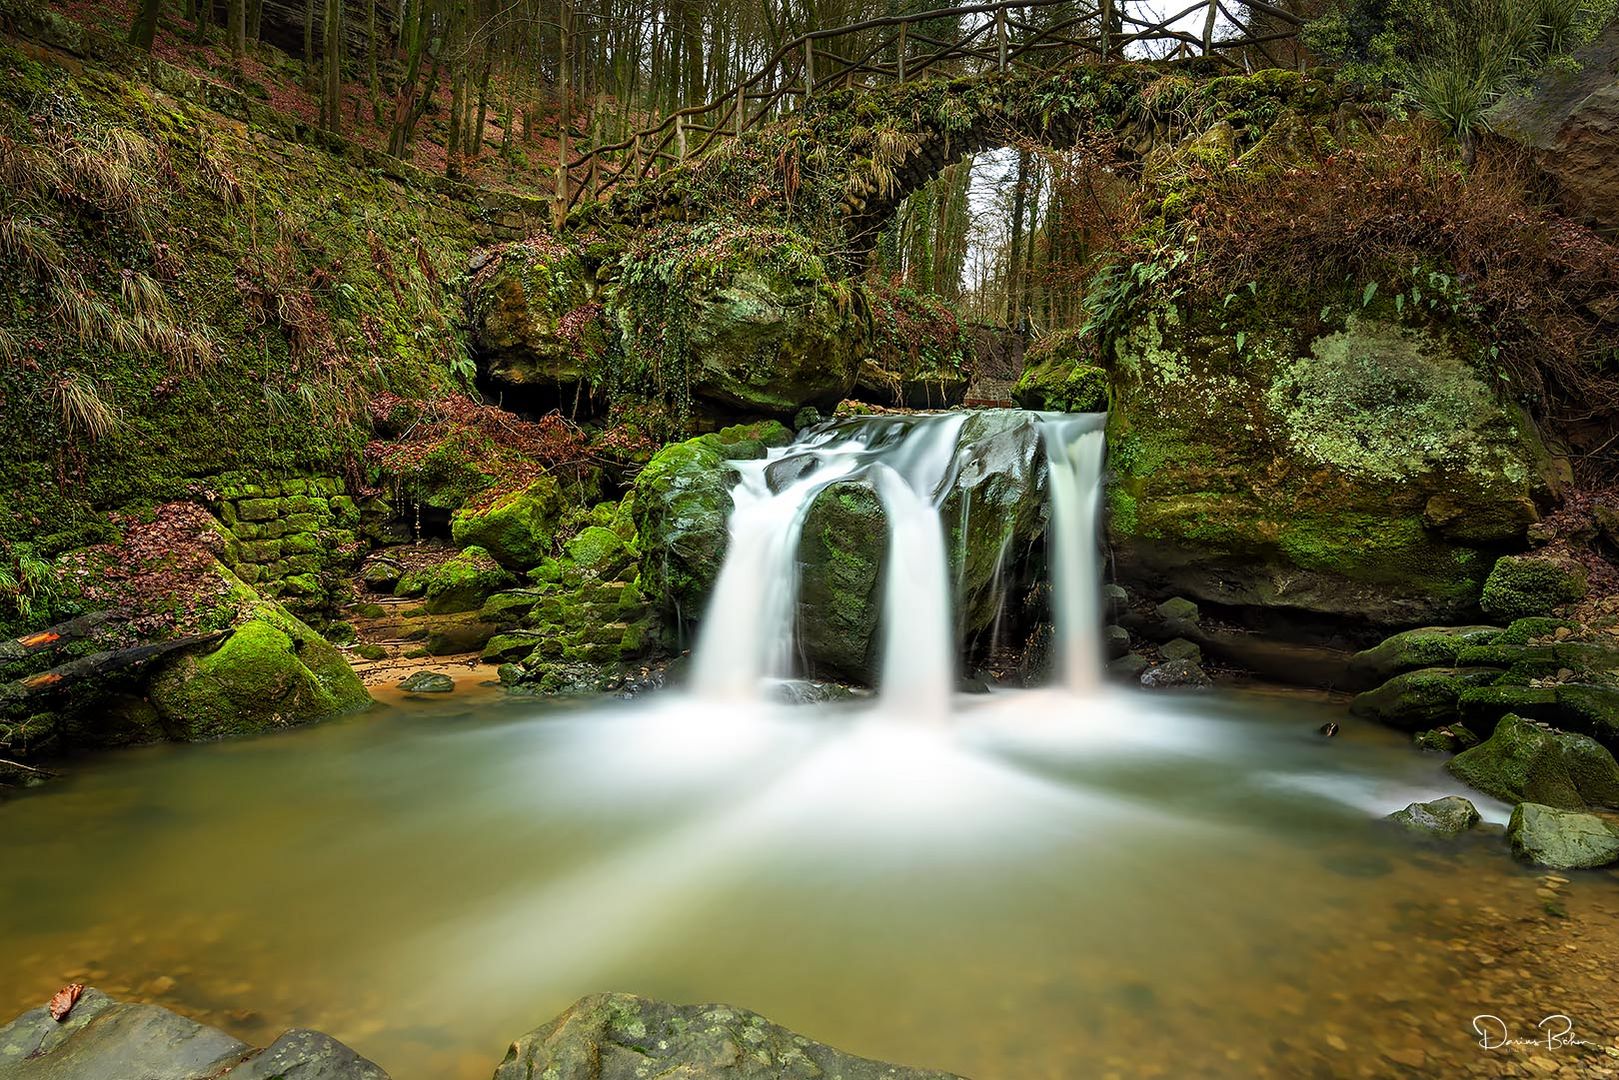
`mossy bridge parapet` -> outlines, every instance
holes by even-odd
[[[785,42],[752,74],[739,69],[734,84],[708,102],[677,110],[651,126],[614,142],[604,142],[598,128],[589,149],[570,157],[568,104],[565,99],[554,217],[559,228],[568,214],[618,187],[650,180],[694,157],[816,105],[837,92],[879,93],[912,83],[976,79],[995,84],[1010,77],[1037,82],[1076,66],[1108,67],[1150,59],[1203,60],[1202,70],[1231,73],[1300,65],[1297,37],[1302,20],[1290,11],[1261,0],[1229,5],[1221,0],[1198,0],[1160,19],[1133,15],[1114,0],[1099,0],[1093,5],[1071,0],[1029,0],[940,8],[813,31]],[[940,26],[956,27],[942,39]]]

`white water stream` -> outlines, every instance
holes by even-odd
[[[739,475],[729,527],[730,545],[703,623],[694,659],[693,691],[701,700],[737,702],[767,700],[775,686],[797,674],[794,629],[799,578],[798,553],[803,523],[818,494],[838,480],[857,479],[870,483],[883,503],[888,529],[882,596],[882,644],[879,687],[886,712],[941,720],[949,711],[957,670],[950,567],[940,509],[973,445],[961,441],[966,415],[960,412],[846,421],[813,430],[761,460],[732,462]],[[1091,691],[1100,683],[1099,578],[1096,537],[1104,451],[1103,416],[1043,414],[1040,427],[1046,450],[1054,608],[1061,679],[1073,691]],[[969,506],[963,508],[963,530],[971,523]]]

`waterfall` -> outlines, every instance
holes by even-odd
[[[1100,604],[1100,570],[1097,552],[1097,531],[1102,488],[1105,447],[1104,414],[1060,415],[1042,421],[1042,434],[1047,457],[1051,523],[1047,546],[1050,556],[1057,651],[1061,679],[1068,689],[1078,693],[1094,692],[1101,680],[1102,648],[1098,631]]]
[[[839,480],[863,479],[875,489],[888,523],[882,574],[880,691],[886,710],[911,716],[944,717],[956,682],[956,637],[950,564],[940,507],[968,468],[983,468],[970,444],[960,445],[965,413],[856,418],[818,427],[760,460],[731,462],[738,475],[729,524],[729,547],[703,621],[693,662],[693,690],[702,699],[750,702],[768,699],[779,681],[795,677],[800,538],[815,497]],[[1101,676],[1099,571],[1096,540],[1104,451],[1103,415],[1038,414],[1052,520],[1048,537],[1060,673],[1065,686],[1079,693],[1093,690]],[[973,519],[971,505],[963,502],[958,525],[964,533]]]
[[[793,625],[798,583],[797,552],[803,522],[817,494],[837,480],[869,476],[883,502],[889,523],[892,553],[885,566],[885,642],[902,633],[888,613],[943,612],[938,627],[929,626],[903,647],[885,648],[884,691],[891,675],[911,694],[924,681],[939,684],[927,692],[947,698],[953,687],[953,642],[949,619],[949,589],[938,505],[949,485],[963,414],[942,414],[848,421],[817,429],[760,460],[731,463],[741,478],[734,489],[728,551],[702,624],[694,659],[693,688],[697,695],[717,700],[756,700],[767,694],[773,682],[793,676]],[[912,651],[923,640],[929,642],[927,660]],[[911,617],[903,625],[916,630]]]
[[[911,717],[942,719],[947,713],[955,682],[955,644],[951,614],[951,592],[943,531],[937,507],[893,469],[881,464],[874,467],[874,479],[888,517],[889,537],[882,612],[883,642],[881,692],[885,701]]]

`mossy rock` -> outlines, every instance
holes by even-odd
[[[1459,796],[1447,796],[1430,802],[1414,803],[1389,815],[1389,819],[1411,832],[1439,839],[1454,839],[1469,830],[1480,821],[1480,814],[1470,801]]]
[[[193,741],[254,733],[327,719],[365,706],[371,699],[337,649],[280,606],[262,602],[247,621],[238,626],[216,650],[198,655],[185,655],[167,662],[150,678],[147,694],[170,738]]]
[[[486,507],[457,510],[452,518],[452,538],[459,547],[481,547],[503,566],[516,571],[525,571],[540,564],[552,552],[557,525],[566,504],[555,478],[545,476],[520,490],[502,496]]]
[[[609,316],[619,328],[628,365],[634,370],[659,371],[665,387],[679,372],[691,397],[710,411],[791,417],[807,404],[829,410],[853,388],[866,334],[855,316],[848,286],[835,280],[810,239],[792,232],[709,222],[646,235],[620,262],[621,285],[606,299]]]
[[[1567,810],[1584,810],[1589,807],[1619,807],[1619,767],[1611,753],[1589,737],[1547,729],[1510,714],[1501,719],[1489,739],[1451,759],[1446,766],[1452,774],[1476,789],[1509,803],[1532,802]]]
[[[497,384],[516,388],[541,387],[565,394],[601,373],[601,362],[607,348],[607,333],[596,299],[596,275],[579,253],[546,236],[508,245],[476,272],[468,289],[469,323],[485,376]]]
[[[493,559],[489,551],[472,545],[430,571],[425,586],[425,609],[429,614],[440,615],[479,610],[491,595],[518,584],[516,578]]]
[[[696,1080],[726,1076],[728,1080],[774,1080],[789,1077],[823,1077],[841,1080],[961,1080],[945,1073],[886,1064],[854,1056],[802,1037],[746,1010],[720,1004],[674,1005],[626,994],[599,994],[580,999],[554,1020],[514,1041],[492,1079],[626,1080],[635,1075],[690,1078]],[[598,1062],[624,1063],[601,1067]]]
[[[667,617],[691,621],[700,617],[728,546],[728,520],[733,504],[730,492],[735,473],[727,466],[725,453],[705,437],[671,445],[658,452],[636,478],[633,492],[635,525],[641,553],[640,569],[643,592]]]
[[[1619,861],[1619,828],[1614,823],[1596,815],[1524,801],[1515,808],[1507,827],[1507,836],[1515,856],[1536,865],[1562,870],[1598,868]]]
[[[591,571],[600,577],[609,576],[630,560],[625,542],[618,534],[607,528],[593,525],[582,530],[565,544],[566,554],[580,567]]]
[[[1473,363],[1479,348],[1443,326],[1402,322],[1375,304],[1362,312],[1362,295],[1273,296],[1262,290],[1224,311],[1219,304],[1163,303],[1139,312],[1111,343],[1109,534],[1121,579],[1230,606],[1274,608],[1395,625],[1458,622],[1474,611],[1495,549],[1521,540],[1562,475],[1526,413],[1499,398]],[[1320,328],[1323,309],[1355,311]]]
[[[1472,646],[1493,642],[1502,632],[1500,627],[1480,625],[1451,627],[1426,627],[1403,631],[1388,638],[1372,648],[1357,653],[1350,659],[1348,673],[1354,684],[1360,687],[1374,687],[1401,673],[1424,668],[1456,666],[1463,651]]]
[[[1502,556],[1495,564],[1484,584],[1481,605],[1486,614],[1508,620],[1550,615],[1559,607],[1583,599],[1588,587],[1585,569],[1572,561],[1535,556]]]
[[[1048,334],[1035,341],[1026,354],[1024,369],[1013,389],[1012,396],[1024,408],[1071,413],[1107,411],[1109,383],[1107,371],[1100,365],[1095,334],[1083,335],[1077,330],[1062,330]]]
[[[799,542],[798,647],[808,665],[810,676],[870,684],[875,681],[877,655],[876,636],[881,607],[880,582],[888,538],[887,518],[879,495],[867,480],[846,480],[831,484],[816,495],[805,516]]]

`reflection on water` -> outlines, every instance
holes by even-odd
[[[1468,1018],[1488,1012],[1528,1026],[1554,1010],[1574,1016],[1582,1038],[1612,1045],[1616,1004],[1601,957],[1615,925],[1613,877],[1589,874],[1553,889],[1507,859],[1497,835],[1449,849],[1422,849],[1378,826],[1375,815],[1455,788],[1434,759],[1318,700],[1250,694],[1176,698],[1024,692],[957,699],[948,731],[875,723],[857,707],[701,708],[677,697],[573,708],[473,698],[399,706],[324,727],[257,740],[132,751],[81,765],[68,780],[0,807],[0,1005],[8,1015],[40,1002],[71,975],[121,995],[151,997],[261,1043],[291,1024],[327,1029],[405,1080],[487,1077],[508,1041],[592,990],[624,990],[682,1001],[727,1000],[854,1052],[996,1080],[1062,1080],[1090,1076],[1506,1075],[1501,1058],[1483,1058]],[[1556,1050],[1552,1068],[1603,1069],[1596,1046]],[[1329,716],[1345,726],[1336,740],[1315,734]]]

